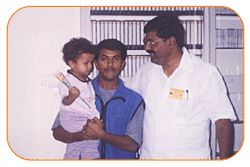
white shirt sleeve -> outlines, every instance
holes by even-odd
[[[146,88],[147,84],[148,86],[147,82],[149,82],[151,78],[152,72],[152,70],[150,70],[156,66],[156,65],[150,62],[145,63],[143,66],[138,69],[137,73],[126,83],[125,82],[125,86],[133,90],[143,96],[143,92]]]
[[[140,74],[136,73],[132,78],[130,78],[128,82],[124,83],[127,88],[131,89],[136,92],[139,93],[140,93],[139,90],[138,83],[139,85],[138,80],[139,77],[137,76]]]
[[[62,101],[64,97],[69,95],[69,90],[63,83],[59,83],[58,87],[61,98]]]
[[[224,82],[222,78],[222,77],[216,69],[209,74],[206,81],[204,81],[204,85],[201,91],[201,97],[204,104],[206,115],[210,118],[213,123],[217,121],[219,119],[231,119],[231,121],[236,120],[235,112],[234,111],[230,101],[228,97],[227,90]]]

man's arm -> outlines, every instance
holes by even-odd
[[[99,139],[106,141],[104,142],[108,143],[113,146],[119,149],[126,150],[124,151],[136,152],[139,145],[139,144],[135,142],[132,138],[126,135],[116,135],[108,133],[104,131],[105,132],[101,138]]]
[[[88,120],[87,125],[83,127],[87,136],[88,136],[93,140],[100,139],[119,149],[126,150],[124,151],[136,152],[139,145],[139,144],[135,142],[132,138],[126,135],[116,135],[108,133],[107,132],[103,130],[103,126],[101,121],[95,117],[93,120]]]
[[[81,132],[74,133],[70,133],[64,129],[63,128],[62,126],[59,126],[53,129],[53,136],[55,139],[65,143],[70,143],[78,141],[87,140],[89,140],[89,137],[85,134]]]
[[[230,157],[231,155],[232,157],[232,153],[233,131],[233,126],[230,119],[220,119],[215,122],[216,126],[216,134],[218,141],[220,153],[220,159],[225,159]]]

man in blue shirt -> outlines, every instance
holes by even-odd
[[[99,69],[99,74],[92,82],[96,95],[96,106],[101,115],[101,120],[94,118],[93,120],[89,120],[83,131],[75,133],[69,133],[63,129],[57,115],[57,117],[52,128],[54,138],[65,143],[69,143],[77,141],[92,139],[92,140],[101,139],[99,147],[99,151],[102,159],[131,159],[135,158],[135,153],[141,145],[142,133],[142,127],[144,106],[144,102],[141,96],[137,93],[125,87],[122,81],[119,77],[120,72],[124,69],[127,52],[126,46],[121,43],[121,42],[114,39],[110,39],[102,41],[98,44],[95,59],[95,64],[98,71]]]

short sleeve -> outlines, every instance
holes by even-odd
[[[128,80],[129,81],[125,83],[125,86],[133,90],[141,95],[143,95],[143,92],[146,88],[148,84],[146,84],[150,81],[151,77],[151,76],[154,72],[155,71],[151,69],[155,68],[153,69],[157,68],[156,65],[150,62],[148,62],[138,69],[134,76]],[[158,66],[158,69],[162,70],[162,67],[160,66]],[[152,70],[149,70],[150,69]]]
[[[205,111],[207,115],[211,120],[214,124],[218,119],[231,119],[231,121],[236,120],[236,116],[231,103],[228,96],[226,87],[222,77],[217,70],[213,70],[208,76],[206,80],[201,92],[201,97],[204,104]]]
[[[58,87],[61,98],[62,99],[66,96],[68,96],[69,92],[69,90],[63,83],[59,83]]]
[[[136,112],[130,121],[127,127],[126,134],[127,135],[130,137],[139,144],[140,147],[142,143],[142,129],[143,125],[144,111],[144,102],[142,102],[138,108]]]

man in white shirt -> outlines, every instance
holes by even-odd
[[[218,139],[221,160],[231,156],[233,129],[231,121],[236,119],[235,114],[227,95],[227,91],[225,85],[221,76],[215,67],[190,54],[184,46],[184,29],[178,17],[172,16],[164,15],[155,18],[148,22],[144,29],[146,36],[144,40],[145,50],[150,53],[151,61],[143,66],[131,80],[127,85],[142,95],[145,101],[146,106],[143,129],[143,143],[141,149],[141,159],[210,159],[209,132],[210,120],[216,124],[216,135]]]

